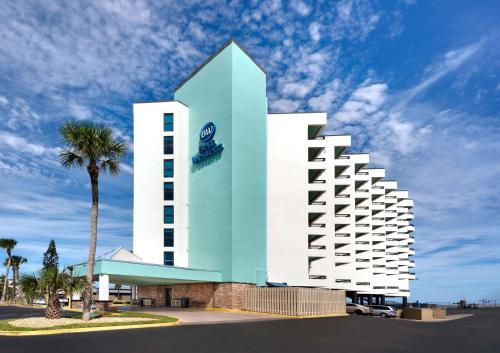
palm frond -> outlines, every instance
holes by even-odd
[[[80,167],[84,166],[85,162],[85,159],[81,156],[74,152],[66,149],[62,149],[59,153],[59,157],[60,161],[64,168],[68,169],[76,165],[80,166]]]
[[[100,166],[102,171],[104,172],[108,172],[108,170],[111,175],[115,175],[119,173],[120,169],[120,165],[118,161],[116,160],[111,159],[107,160],[104,160],[102,161]]]
[[[61,127],[60,132],[66,147],[59,154],[62,165],[66,168],[76,165],[83,166],[87,163],[97,163],[104,172],[108,171],[112,174],[117,174],[120,170],[119,166],[120,162],[126,154],[127,148],[127,144],[119,139],[113,137],[113,130],[103,125],[90,122],[67,122]]]
[[[40,286],[39,277],[37,273],[30,273],[26,274],[23,274],[20,279],[20,283],[22,291],[27,299],[33,300],[40,296],[43,292]]]

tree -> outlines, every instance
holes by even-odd
[[[8,277],[9,269],[11,265],[12,257],[12,249],[17,245],[17,241],[13,239],[1,238],[0,241],[0,248],[2,248],[6,250],[7,254],[6,266],[4,282],[4,287],[3,287],[1,300],[3,303],[6,299],[7,292],[8,286]]]
[[[11,258],[11,264],[13,275],[13,286],[12,299],[15,300],[16,298],[16,289],[17,283],[19,279],[19,275],[20,265],[26,263],[27,263],[27,259],[23,257],[13,255]]]
[[[49,266],[54,266],[58,267],[59,263],[58,262],[58,256],[55,241],[52,239],[49,244],[48,248],[44,254],[43,263],[43,267],[45,268]]]
[[[85,286],[85,280],[81,278],[73,277],[66,268],[61,272],[57,266],[47,266],[37,273],[25,274],[21,276],[21,287],[26,298],[31,302],[42,295],[47,294],[47,304],[45,313],[45,317],[49,319],[56,319],[62,317],[62,313],[59,298],[59,292],[70,293],[74,291],[81,291]]]
[[[115,283],[114,288],[116,291],[117,289],[117,300],[119,301],[121,300],[120,295],[120,291],[122,287],[123,286],[119,283]]]
[[[100,171],[104,173],[108,172],[112,175],[118,174],[120,170],[120,162],[125,156],[127,147],[126,143],[113,137],[113,132],[111,128],[89,122],[66,122],[60,129],[60,133],[66,146],[59,154],[60,161],[65,168],[69,169],[76,166],[81,167],[85,167],[90,177],[92,198],[90,242],[88,259],[87,263],[86,286],[83,294],[83,314],[82,319],[86,321],[90,320],[90,313],[92,301],[92,292],[93,274],[97,241],[97,227],[99,195],[98,183]]]

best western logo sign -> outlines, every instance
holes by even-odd
[[[214,136],[216,131],[216,127],[214,123],[213,122],[209,122],[203,126],[200,132],[200,140],[207,142],[213,139]]]
[[[200,141],[199,150],[197,154],[191,158],[194,165],[203,160],[220,152],[225,148],[222,144],[217,144],[213,139],[215,135],[216,129],[216,125],[212,122],[207,122],[202,128],[199,135]]]

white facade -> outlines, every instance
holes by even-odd
[[[164,252],[174,252],[174,266],[188,267],[188,169],[190,165],[188,151],[188,108],[180,102],[141,103],[133,105],[134,123],[134,207],[133,238],[133,253],[150,263],[164,264]],[[174,247],[164,247],[164,228],[172,228],[174,232]],[[164,182],[173,182],[174,187],[173,191],[175,196],[173,201],[164,201]],[[174,206],[174,222],[170,224],[164,224],[164,213],[163,206]],[[164,159],[173,159],[173,177],[164,178]],[[173,154],[164,154],[164,136],[173,136]],[[173,114],[173,131],[164,131],[164,114]]]
[[[416,276],[408,271],[415,265],[410,258],[415,252],[408,246],[415,241],[411,234],[415,230],[411,224],[413,201],[409,200],[407,191],[397,190],[397,182],[384,180],[386,170],[368,168],[369,154],[347,154],[346,150],[351,144],[351,136],[324,136],[320,133],[327,123],[326,113],[302,113],[298,114],[268,114],[268,224],[267,245],[268,277],[269,282],[283,282],[295,286],[315,286],[353,291],[363,294],[395,296],[409,296],[409,280]]]

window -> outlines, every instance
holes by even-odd
[[[173,136],[164,136],[164,154],[173,154],[174,150],[173,140]]]
[[[172,159],[165,159],[164,162],[164,177],[166,178],[175,176],[174,175],[174,160]]]
[[[164,200],[174,200],[174,184],[171,182],[165,182],[164,185]]]
[[[174,207],[172,206],[164,206],[164,223],[167,224],[173,224],[174,222]]]
[[[165,253],[164,251],[164,265],[170,266],[174,266],[174,252],[170,251],[166,251]]]
[[[169,113],[168,114],[164,114],[164,131],[173,131],[173,114]]]
[[[164,247],[173,247],[174,245],[174,229],[170,228],[166,228],[168,229],[164,229]]]

